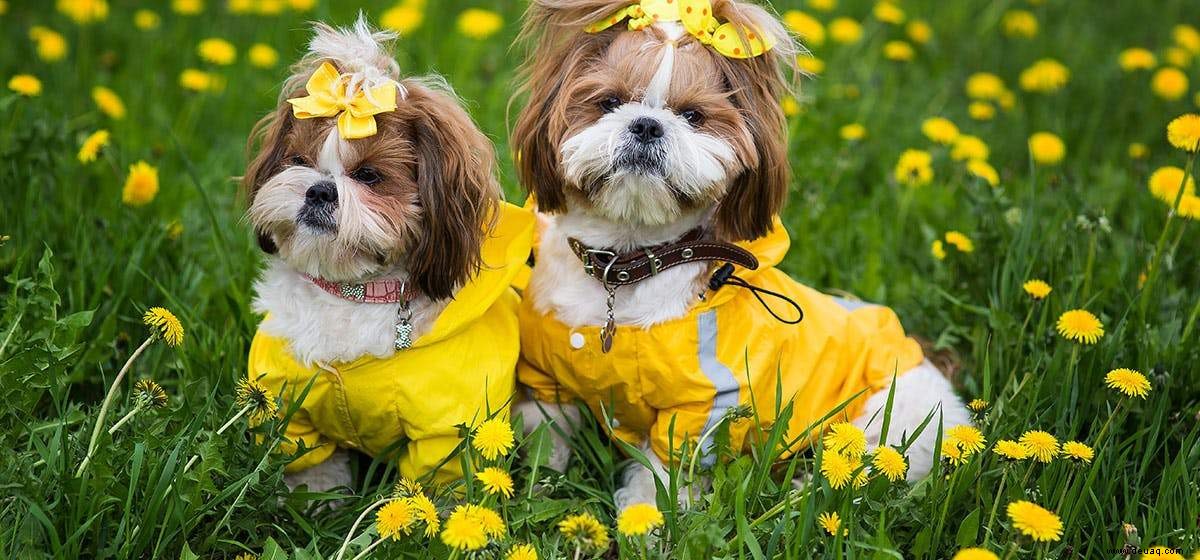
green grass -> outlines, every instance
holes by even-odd
[[[1200,357],[1195,330],[1185,332],[1200,303],[1200,265],[1195,224],[1173,219],[1163,240],[1161,265],[1141,289],[1138,278],[1151,264],[1169,212],[1145,189],[1148,174],[1161,165],[1185,166],[1187,156],[1166,144],[1164,127],[1171,118],[1195,108],[1190,98],[1164,102],[1150,93],[1148,71],[1125,75],[1116,65],[1117,52],[1129,46],[1166,49],[1175,23],[1200,24],[1194,5],[1186,0],[1147,2],[1009,2],[905,0],[904,10],[933,24],[934,38],[909,64],[882,59],[882,44],[904,32],[871,19],[869,1],[843,0],[834,14],[866,21],[861,43],[813,47],[828,69],[801,86],[801,114],[790,119],[794,188],[784,217],[794,242],[783,268],[808,284],[893,305],[910,330],[960,354],[962,394],[992,402],[981,426],[989,444],[1037,428],[1096,447],[1094,463],[1003,466],[990,449],[908,487],[874,479],[864,490],[834,490],[818,475],[804,491],[793,491],[790,475],[814,472],[820,448],[780,462],[766,447],[721,462],[711,473],[715,492],[688,512],[662,502],[668,525],[648,555],[666,558],[949,558],[961,546],[980,545],[1021,557],[1114,558],[1125,543],[1200,550]],[[230,16],[213,0],[202,17],[180,17],[161,6],[162,28],[144,33],[131,26],[132,2],[114,0],[108,20],[82,28],[39,2],[13,0],[1,20],[0,78],[27,71],[41,78],[46,90],[36,99],[0,92],[0,236],[0,445],[0,557],[230,558],[243,551],[274,558],[332,558],[358,515],[397,480],[394,467],[365,460],[356,465],[357,493],[335,510],[317,508],[331,496],[289,494],[282,481],[282,458],[269,452],[275,425],[262,426],[259,445],[240,419],[222,434],[215,432],[238,412],[233,395],[258,318],[250,310],[251,282],[262,259],[243,219],[234,178],[244,169],[244,141],[254,121],[273,107],[286,62],[300,54],[308,18],[348,24],[359,6],[325,1],[308,15]],[[502,32],[484,42],[467,41],[452,30],[459,10],[485,1],[430,0],[423,27],[399,43],[398,58],[405,72],[444,72],[497,146],[509,199],[523,199],[507,158],[506,107],[521,49],[509,49],[524,2],[492,2],[507,22]],[[573,441],[577,454],[567,473],[551,473],[538,464],[540,438],[524,439],[511,461],[518,496],[502,503],[512,542],[534,542],[544,558],[572,557],[576,551],[553,527],[565,514],[589,510],[610,526],[619,471],[631,458],[589,424]],[[107,415],[106,426],[132,410],[132,381],[153,376],[171,396],[166,411],[140,413],[112,437],[104,434],[88,469],[75,477],[108,385],[146,334],[139,317],[150,306],[167,306],[181,318],[188,332],[179,349],[156,343],[137,361]],[[971,179],[943,148],[933,148],[936,177],[930,185],[906,189],[891,179],[892,166],[904,148],[930,148],[919,123],[938,114],[987,141],[1003,182],[994,190]],[[969,120],[962,82],[974,71],[995,72],[1016,90],[1019,71],[1042,57],[1056,57],[1072,70],[1070,84],[1051,96],[1018,92],[1016,106],[988,123]],[[210,35],[232,40],[241,55],[234,66],[213,69],[227,82],[222,92],[195,94],[180,89],[176,79],[184,67],[204,68],[194,45]],[[1022,498],[1056,511],[1066,527],[1060,541],[1033,546],[1010,528],[1003,506]],[[148,207],[123,206],[120,189],[128,166],[141,158],[160,168],[162,191]],[[1101,317],[1107,333],[1096,346],[1076,346],[1053,333],[1054,318],[1071,308],[1086,308]],[[1069,152],[1061,167],[1032,166],[1025,139],[1039,129],[1062,135]],[[1103,386],[1104,373],[1119,366],[1141,370],[1154,385],[1147,399],[1126,399]],[[38,60],[26,35],[35,23],[64,33],[70,56],[56,64]],[[1041,25],[1036,39],[1004,38],[999,18],[1012,7],[1033,10]],[[446,547],[414,536],[378,549],[380,557],[446,557]],[[97,112],[88,93],[94,84],[109,85],[124,98],[130,116],[115,122]],[[933,260],[929,244],[951,229],[973,238],[976,251]],[[114,141],[95,164],[81,165],[74,157],[83,136],[103,126]],[[273,44],[283,59],[275,70],[254,69],[244,59],[252,42]],[[837,539],[819,531],[816,516],[838,511],[849,533]],[[1035,304],[1019,288],[1034,276],[1055,286],[1047,301]],[[853,145],[838,139],[838,127],[852,121],[867,126],[868,139]],[[1148,160],[1127,157],[1131,141],[1150,146]],[[438,496],[444,516],[461,497]],[[357,533],[348,558],[373,539]],[[640,547],[621,540],[621,555],[637,556]],[[365,10],[377,19],[386,2],[368,2]],[[1200,83],[1195,62],[1185,71]]]

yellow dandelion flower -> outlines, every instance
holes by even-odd
[[[140,30],[146,31],[156,29],[161,25],[161,17],[154,11],[146,9],[139,9],[134,14],[134,25]]]
[[[971,239],[961,232],[952,230],[947,232],[944,237],[945,241],[956,248],[959,252],[966,253],[972,253],[975,248]]]
[[[824,27],[820,21],[805,13],[798,10],[787,10],[782,17],[784,23],[793,33],[797,34],[805,45],[810,46],[820,46],[824,44],[826,36]]]
[[[932,156],[927,152],[922,150],[908,149],[901,154],[894,169],[894,178],[901,184],[913,187],[926,185],[931,182],[933,177]]]
[[[973,135],[961,134],[952,140],[952,147],[950,152],[951,158],[957,161],[978,160],[987,160],[990,154],[989,146],[981,139]]]
[[[1121,52],[1118,57],[1118,63],[1122,70],[1126,72],[1130,72],[1153,69],[1157,64],[1157,57],[1151,52],[1145,48],[1127,48]]]
[[[250,47],[247,53],[248,59],[252,65],[261,68],[272,68],[278,63],[278,54],[276,50],[270,46],[262,43],[256,43]]]
[[[507,498],[513,497],[514,487],[513,482],[509,474],[503,470],[495,467],[487,467],[475,475],[478,480],[482,483],[486,492],[493,495],[502,495]]]
[[[196,69],[189,68],[182,71],[180,75],[179,82],[182,87],[189,90],[199,92],[207,91],[216,89],[217,85],[217,80],[215,76],[209,73]]]
[[[233,560],[258,560],[258,557],[256,555],[248,553],[241,553],[236,556]]]
[[[930,140],[937,143],[945,145],[949,145],[955,141],[959,136],[959,130],[953,122],[943,117],[934,117],[926,119],[922,124],[921,129],[922,133]]]
[[[882,22],[897,25],[902,24],[906,18],[905,12],[893,2],[889,0],[881,0],[874,5],[873,14],[875,18]]]
[[[405,1],[383,12],[380,19],[380,25],[387,29],[393,30],[402,36],[407,35],[417,29],[423,22],[424,16],[424,12],[422,8]]]
[[[1119,391],[1127,396],[1134,397],[1145,398],[1151,389],[1151,385],[1148,379],[1140,372],[1132,369],[1124,368],[1120,368],[1112,370],[1105,375],[1105,383],[1108,387]]]
[[[312,10],[316,4],[316,0],[288,0],[287,2],[289,9],[290,7],[293,11],[304,12]]]
[[[1153,196],[1168,204],[1174,204],[1181,186],[1184,190],[1184,196],[1195,195],[1195,181],[1191,175],[1187,175],[1186,180],[1184,170],[1174,166],[1164,166],[1152,173],[1148,181],[1148,187]]]
[[[1164,67],[1155,72],[1151,79],[1151,89],[1157,96],[1165,100],[1172,101],[1179,100],[1187,93],[1189,86],[1189,81],[1187,75],[1182,71],[1176,68],[1170,67]]]
[[[597,551],[607,549],[609,540],[607,529],[590,513],[583,513],[568,516],[559,522],[558,527],[561,534],[578,546]]]
[[[1026,91],[1041,93],[1052,93],[1059,90],[1068,83],[1070,76],[1070,70],[1055,59],[1045,58],[1037,61],[1020,73],[1018,81],[1022,89]]]
[[[1060,518],[1055,514],[1032,502],[1023,500],[1010,503],[1007,507],[1007,514],[1015,529],[1036,541],[1043,542],[1056,541],[1060,539],[1063,528]]]
[[[990,103],[982,101],[973,101],[968,106],[968,114],[973,120],[982,121],[988,121],[993,119],[995,115],[995,107]]]
[[[407,498],[415,518],[419,521],[425,524],[424,536],[431,537],[437,535],[440,529],[440,519],[435,505],[427,496],[422,493],[418,493]]]
[[[965,84],[965,89],[966,93],[971,99],[988,101],[997,99],[1006,91],[1006,87],[1002,79],[998,76],[992,73],[984,72],[978,72],[969,76]]]
[[[1000,179],[999,175],[995,168],[985,161],[980,159],[973,159],[967,162],[966,168],[972,176],[982,179],[988,184],[993,187],[999,185]]]
[[[933,33],[932,27],[926,21],[919,19],[912,19],[906,26],[905,31],[910,40],[917,44],[926,44],[931,40]]]
[[[9,89],[23,96],[30,97],[35,97],[41,94],[42,90],[42,84],[40,80],[34,76],[29,74],[19,74],[11,77],[7,85]]]
[[[1069,441],[1062,444],[1061,452],[1064,457],[1084,463],[1091,463],[1094,457],[1094,449],[1083,443],[1076,441]]]
[[[100,151],[109,144],[110,138],[110,133],[106,130],[97,130],[85,138],[76,157],[80,163],[89,163],[96,160]]]
[[[654,505],[642,503],[629,506],[620,513],[617,520],[617,530],[627,536],[637,536],[644,535],[664,524],[664,516]]]
[[[502,455],[507,455],[514,445],[514,434],[510,424],[502,418],[496,417],[484,421],[476,428],[472,441],[473,446],[486,460],[493,460]]]
[[[1016,100],[1015,95],[1012,91],[1006,90],[996,100],[998,106],[1006,112],[1012,110],[1015,106]]]
[[[958,442],[950,439],[944,439],[941,445],[941,456],[953,466],[959,466],[966,462],[969,454],[964,452]]]
[[[811,75],[819,75],[823,73],[825,69],[825,61],[810,54],[801,54],[796,56],[796,63],[799,69]]]
[[[207,62],[218,65],[226,66],[235,62],[237,54],[236,47],[227,40],[219,38],[206,38],[199,43],[197,47],[197,51],[200,57]]]
[[[989,406],[989,402],[985,400],[981,399],[974,399],[967,404],[967,405],[970,410],[976,413],[984,412]]]
[[[47,62],[55,62],[61,60],[66,57],[68,50],[68,44],[65,38],[59,33],[43,26],[34,26],[30,28],[29,35],[31,39],[35,42],[38,57]]]
[[[886,59],[894,61],[903,62],[911,61],[915,56],[915,52],[913,48],[909,43],[899,40],[893,40],[884,44],[883,49],[883,54]]]
[[[990,551],[982,548],[966,548],[958,551],[951,560],[999,560],[998,556]]]
[[[1064,312],[1057,321],[1056,328],[1060,335],[1069,340],[1085,344],[1095,344],[1104,334],[1104,327],[1100,320],[1089,311],[1076,309]]]
[[[1060,450],[1057,439],[1051,434],[1047,432],[1039,430],[1026,431],[1019,439],[1019,443],[1029,450],[1030,456],[1039,462],[1044,463],[1049,463],[1059,454]]]
[[[255,8],[255,0],[227,0],[226,5],[226,9],[229,13],[236,14],[248,14],[253,12]]]
[[[1035,15],[1029,11],[1023,10],[1010,10],[1002,16],[1002,26],[1005,34],[1010,37],[1028,38],[1032,38],[1037,35],[1039,26]]]
[[[907,470],[907,466],[904,456],[894,448],[890,447],[881,447],[876,450],[872,463],[873,471],[882,474],[889,480],[895,482],[904,478]]]
[[[1180,68],[1186,68],[1190,67],[1193,59],[1193,54],[1185,49],[1178,47],[1169,47],[1163,50],[1163,57],[1167,64]]]
[[[151,202],[156,196],[159,189],[158,170],[144,161],[138,161],[131,166],[123,188],[122,200],[126,204],[132,206],[143,206]]]
[[[531,544],[525,543],[514,545],[504,557],[505,560],[538,560],[538,555],[536,550]]]
[[[104,20],[108,15],[108,5],[106,0],[57,0],[57,10],[67,16],[78,24],[85,25]]]
[[[1168,125],[1167,130],[1167,136],[1170,143],[1175,147],[1188,152],[1195,152],[1200,146],[1200,114],[1189,113],[1173,119]]]
[[[134,384],[134,400],[142,407],[153,409],[161,409],[167,406],[169,399],[167,394],[163,388],[156,382],[151,379],[141,379]]]
[[[850,44],[858,42],[861,38],[863,33],[861,24],[853,19],[845,17],[840,17],[831,21],[827,28],[830,39],[834,42],[841,44]]]
[[[1049,132],[1036,132],[1028,139],[1028,146],[1031,154],[1035,162],[1042,165],[1051,166],[1059,164],[1065,158],[1066,148],[1061,138],[1054,134]]]
[[[235,401],[238,406],[248,411],[250,425],[255,426],[259,425],[270,419],[277,417],[278,407],[274,394],[257,380],[247,377],[240,379],[235,388]]]
[[[840,422],[831,425],[828,432],[824,438],[825,447],[849,457],[860,457],[865,453],[867,444],[864,432],[856,426],[848,422]]]
[[[1179,215],[1192,220],[1200,220],[1200,197],[1190,195],[1182,198],[1179,203],[1178,208]]]
[[[376,512],[376,527],[380,538],[397,540],[410,533],[410,528],[414,521],[413,511],[408,500],[404,499],[395,499],[390,501]]]
[[[167,309],[160,307],[152,307],[146,311],[143,317],[143,323],[150,328],[152,336],[160,338],[170,346],[177,346],[182,343],[184,336],[184,328],[176,316]]]
[[[809,0],[807,4],[811,9],[823,12],[828,12],[836,9],[838,4],[837,0]]]
[[[282,14],[285,8],[284,0],[258,0],[255,7],[258,14],[263,15],[268,15],[272,16]]]
[[[966,456],[985,449],[986,440],[980,431],[972,425],[957,425],[946,430],[946,438],[957,443]]]
[[[1128,144],[1128,154],[1131,159],[1143,159],[1147,156],[1149,152],[1148,148],[1145,144],[1137,142]]]
[[[1053,288],[1047,283],[1039,279],[1032,279],[1025,282],[1022,286],[1023,290],[1032,298],[1038,300],[1044,299],[1051,293]]]
[[[1030,457],[1031,453],[1028,447],[1016,441],[1008,440],[998,440],[992,451],[1004,459],[1014,461],[1023,460]]]
[[[190,16],[202,13],[204,9],[204,4],[203,0],[172,0],[171,8],[177,14]]]
[[[930,251],[932,256],[936,259],[940,261],[945,259],[947,254],[946,253],[944,244],[942,240],[939,239],[932,242]]]
[[[850,482],[856,468],[854,461],[838,452],[831,450],[826,450],[823,455],[820,470],[834,489],[840,489],[846,486]]]
[[[839,514],[836,512],[823,512],[818,517],[818,523],[821,527],[828,535],[833,536],[837,534],[837,532],[841,526],[841,520]]]
[[[856,141],[864,139],[867,135],[867,131],[865,127],[858,123],[850,123],[839,128],[839,135],[843,140],[850,141]]]
[[[117,93],[107,87],[101,86],[97,86],[92,89],[92,96],[93,100],[99,109],[107,116],[115,120],[120,120],[124,118],[126,114],[126,108],[123,102]]]
[[[503,25],[503,20],[498,12],[477,8],[469,8],[460,13],[457,20],[457,28],[460,34],[471,39],[484,40],[490,37],[502,29]]]
[[[472,505],[460,505],[454,510],[446,521],[441,534],[441,540],[449,547],[461,550],[472,551],[484,548],[488,542],[488,535],[479,517],[478,506]]]
[[[803,111],[801,106],[795,97],[789,95],[782,98],[780,105],[786,117],[793,117],[798,115]]]
[[[1200,31],[1190,25],[1184,24],[1180,24],[1173,27],[1172,32],[1172,39],[1178,46],[1185,49],[1194,54],[1200,54]]]

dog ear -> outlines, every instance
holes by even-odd
[[[423,231],[409,255],[409,270],[417,287],[431,299],[437,300],[452,297],[455,290],[477,273],[481,265],[481,245],[492,224],[484,222],[494,219],[500,199],[500,188],[495,175],[495,159],[492,144],[479,130],[462,108],[447,96],[432,93],[422,87],[410,87],[409,102],[413,108],[412,130],[416,164],[416,177],[419,201],[423,208]]]
[[[281,103],[280,107],[260,119],[253,127],[246,148],[248,163],[246,171],[241,179],[243,195],[248,203],[252,202],[263,184],[278,170],[283,159],[287,154],[287,139],[293,124],[290,104]],[[258,243],[261,249],[268,254],[274,254],[278,249],[270,237],[263,232],[256,232]]]

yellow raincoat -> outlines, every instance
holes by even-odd
[[[790,439],[801,438],[803,430],[858,393],[867,390],[833,419],[853,418],[861,413],[868,395],[886,387],[893,377],[920,364],[924,358],[919,343],[906,336],[896,314],[889,308],[837,299],[800,284],[775,267],[789,249],[789,236],[777,219],[774,229],[763,238],[740,244],[759,258],[758,270],[737,269],[735,274],[754,285],[787,295],[802,307],[806,316],[798,325],[787,325],[773,318],[749,290],[731,285],[712,291],[685,316],[644,329],[629,325],[618,326],[610,353],[601,353],[599,327],[571,328],[552,317],[538,314],[528,293],[520,308],[522,358],[517,377],[539,400],[550,403],[583,400],[598,418],[610,418],[610,433],[631,444],[640,446],[648,435],[650,446],[663,461],[671,461],[671,441],[676,451],[687,440],[693,450],[700,435],[715,427],[730,408],[750,404],[764,426],[755,429],[753,421],[734,422],[730,431],[732,445],[739,450],[775,420],[777,388],[784,402],[795,403],[787,434]],[[765,298],[785,317],[796,312],[775,298]],[[711,436],[700,443],[703,451],[712,447]]]
[[[444,482],[461,477],[459,460],[447,457],[460,442],[456,424],[475,424],[508,404],[514,391],[514,372],[519,352],[517,314],[520,299],[510,284],[525,264],[531,248],[534,220],[530,211],[503,203],[499,221],[482,248],[483,269],[458,292],[436,320],[431,330],[413,342],[413,346],[385,359],[367,356],[353,361],[307,367],[294,359],[284,340],[259,331],[252,342],[249,358],[250,376],[264,375],[262,382],[289,403],[298,398],[311,379],[316,376],[311,389],[286,428],[285,452],[295,453],[297,441],[312,449],[287,466],[287,472],[299,471],[323,462],[339,447],[357,449],[375,457],[404,437],[409,441],[399,452],[399,473],[414,479],[436,469],[435,481]]]

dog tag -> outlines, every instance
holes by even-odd
[[[600,333],[601,347],[603,353],[607,353],[611,350],[616,328],[614,320],[610,317],[606,322]]]
[[[411,324],[405,320],[402,320],[395,325],[396,336],[394,344],[396,350],[402,350],[411,348],[412,344],[412,336],[413,328]]]

